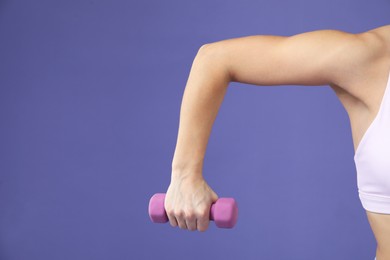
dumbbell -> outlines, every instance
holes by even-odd
[[[222,228],[232,228],[236,224],[238,216],[238,209],[237,204],[233,198],[219,198],[216,202],[212,203],[210,210],[210,220],[214,221],[217,227]],[[164,207],[165,193],[156,193],[150,198],[148,210],[151,221],[155,223],[165,223],[169,221],[169,220]]]

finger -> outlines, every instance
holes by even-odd
[[[207,230],[209,225],[210,220],[209,217],[209,211],[204,211],[199,217],[198,215],[197,222],[197,227],[198,231],[203,232]]]
[[[178,224],[174,215],[173,212],[170,211],[169,214],[167,211],[167,215],[171,226],[174,227],[178,226]]]
[[[198,219],[197,222],[197,230],[201,232],[203,232],[207,230],[209,225],[209,220],[202,219]]]
[[[212,195],[213,202],[216,202],[219,198],[218,194],[213,191],[213,197]]]
[[[187,229],[191,231],[195,231],[197,228],[197,220],[195,214],[191,213],[188,213],[186,219],[186,223]]]
[[[184,217],[184,213],[180,212],[175,214],[176,220],[178,224],[178,226],[182,229],[187,229],[187,227]]]

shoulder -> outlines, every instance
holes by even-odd
[[[378,27],[361,33],[356,34],[360,40],[360,41],[364,43],[365,49],[367,54],[373,59],[378,58],[386,58],[390,57],[390,25]]]
[[[389,54],[389,45],[390,39],[386,36],[389,27],[357,33],[353,33],[340,30],[330,29],[311,31],[283,38],[280,44],[275,49],[288,60],[294,60],[300,64],[299,69],[305,68],[305,65],[309,66],[313,72],[314,78],[319,79],[330,85],[336,85],[348,92],[353,92],[357,87],[357,83],[361,81],[375,66]]]
[[[390,25],[354,34],[343,32],[341,38],[346,38],[346,43],[341,45],[334,53],[329,64],[334,69],[329,69],[332,73],[332,82],[331,86],[341,89],[357,100],[364,102],[372,93],[380,91],[377,88],[382,86],[383,81],[386,80],[390,66]]]
[[[372,36],[373,39],[378,43],[382,45],[388,50],[390,49],[390,24],[388,25],[387,25],[375,28],[362,33],[365,33]]]

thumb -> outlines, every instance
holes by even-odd
[[[216,202],[219,198],[219,197],[213,190],[212,193],[212,198],[213,202]]]

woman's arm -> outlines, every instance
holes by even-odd
[[[225,40],[205,45],[200,48],[194,60],[185,89],[181,106],[179,128],[177,142],[172,163],[172,175],[171,183],[166,196],[165,205],[171,225],[192,230],[198,229],[202,231],[206,229],[208,224],[208,210],[212,202],[216,200],[217,196],[202,179],[202,169],[206,148],[212,127],[220,106],[224,98],[229,82],[233,81],[257,85],[321,85],[336,84],[349,92],[353,91],[354,84],[368,67],[369,61],[374,55],[372,48],[368,48],[363,34],[352,34],[334,30],[321,30],[294,35],[289,37],[282,36],[260,35],[243,37]]]
[[[202,173],[203,162],[207,144],[212,126],[224,97],[228,85],[231,80],[225,65],[224,56],[217,56],[207,50],[210,45],[205,45],[200,48],[196,57],[193,62],[190,73],[183,96],[180,114],[180,121],[177,142],[172,165],[171,182],[167,191],[164,205],[171,225],[174,227],[178,226],[183,229],[204,231],[208,229],[210,205],[218,199],[217,195],[208,185],[203,178]]]
[[[209,51],[210,45],[204,45],[199,50],[193,62],[184,92],[180,112],[180,119],[177,142],[172,165],[172,177],[185,174],[196,174],[201,175],[204,157],[209,136],[220,106],[224,98],[227,87],[231,79],[226,66],[226,56],[220,55]]]
[[[227,89],[229,82],[233,81],[257,85],[305,85],[310,86],[335,84],[353,93],[354,83],[364,76],[364,72],[370,64],[369,60],[374,59],[375,53],[372,48],[368,48],[363,34],[352,34],[335,30],[319,30],[286,37],[287,36],[260,35],[229,39],[205,45],[200,48],[194,60],[182,99],[179,128],[177,142],[172,164],[172,174],[176,176],[191,172],[200,176],[207,144],[211,129]]]

